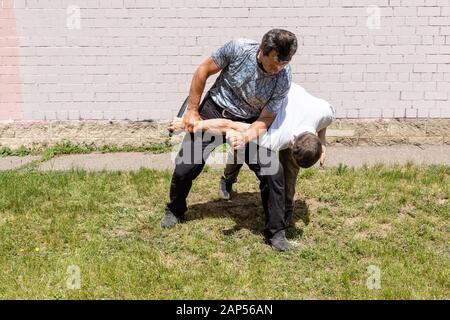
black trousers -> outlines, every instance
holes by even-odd
[[[276,154],[270,150],[262,148],[251,142],[245,148],[237,153],[234,161],[245,162],[256,175],[260,182],[261,197],[266,219],[264,232],[266,237],[270,238],[276,233],[287,228],[287,222],[285,218],[285,204],[284,175],[283,168]],[[226,140],[225,136],[206,133],[189,133],[185,136],[180,150],[176,158],[176,166],[172,177],[170,189],[170,200],[165,208],[179,217],[183,217],[187,209],[187,198],[192,186],[192,182],[196,179],[203,169],[206,161],[212,151],[218,146],[222,145]],[[239,119],[226,112],[211,99],[208,91],[200,107],[200,117],[205,120],[225,117],[234,121],[251,122],[257,119]]]

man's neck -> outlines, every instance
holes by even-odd
[[[266,73],[268,72],[264,69],[262,62],[261,64],[260,58],[261,50],[258,50],[257,57],[257,63],[258,65],[261,69],[263,71]]]

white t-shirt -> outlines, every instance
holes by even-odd
[[[266,133],[261,136],[258,143],[261,146],[276,151],[288,148],[291,141],[297,136],[305,132],[317,133],[321,130],[329,126],[335,119],[335,112],[332,106],[327,101],[313,96],[298,84],[292,83],[288,96],[283,102],[283,104],[274,121]]]

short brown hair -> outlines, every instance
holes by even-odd
[[[266,33],[263,38],[261,45],[261,49],[264,55],[268,56],[273,49],[278,53],[278,59],[281,61],[290,61],[297,50],[297,38],[294,33],[286,30],[278,29],[273,29]]]
[[[302,168],[308,168],[312,166],[320,159],[322,152],[322,145],[320,139],[313,133],[306,132],[298,136],[297,136],[292,147],[292,154],[298,165]]]

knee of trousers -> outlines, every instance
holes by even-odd
[[[174,171],[173,178],[174,181],[187,181],[195,179],[201,172],[203,167],[204,166],[199,164],[197,165],[193,165],[181,164],[176,166]]]

